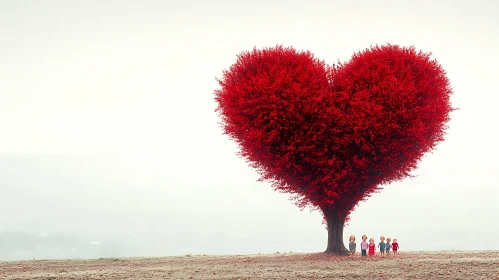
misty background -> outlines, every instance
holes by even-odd
[[[380,235],[398,239],[401,250],[498,250],[499,176],[497,118],[499,49],[497,3],[493,1],[259,1],[25,1],[0,1],[0,260],[59,258],[88,258],[198,254],[248,254],[284,252],[319,252],[326,248],[327,235],[319,212],[301,211],[289,199],[289,195],[274,192],[268,183],[257,182],[258,176],[236,153],[236,145],[222,134],[214,108],[213,92],[218,86],[215,79],[235,61],[236,55],[242,51],[279,44],[310,50],[328,63],[347,60],[353,53],[374,44],[393,43],[418,48],[431,53],[446,69],[455,93],[451,102],[461,110],[453,113],[447,138],[434,153],[426,155],[414,173],[417,177],[392,184],[356,208],[344,233],[346,240],[350,234],[371,236],[378,240]]]

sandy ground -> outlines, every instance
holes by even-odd
[[[88,260],[58,260],[7,262],[0,262],[0,280],[7,279],[144,279],[499,279],[499,251],[470,252],[448,251],[446,252],[402,252],[398,255],[382,258],[378,255],[370,258],[352,257],[334,257],[320,253],[314,254],[284,254],[260,255],[222,256],[191,256],[155,258],[110,259]]]

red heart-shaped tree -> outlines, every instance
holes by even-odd
[[[327,223],[328,233],[327,253],[346,253],[342,240],[344,223],[350,213],[359,202],[365,199],[381,185],[407,177],[425,153],[430,151],[443,140],[452,107],[449,100],[452,91],[444,70],[429,54],[395,45],[384,45],[370,48],[356,54],[346,63],[330,67],[310,53],[280,46],[240,53],[236,63],[218,80],[221,88],[214,92],[224,132],[238,143],[241,150],[240,155],[259,171],[263,180],[270,181],[276,190],[294,195],[300,207],[311,206],[321,210]]]

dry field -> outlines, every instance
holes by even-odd
[[[403,252],[395,257],[382,258],[378,255],[371,258],[362,258],[358,255],[353,258],[347,257],[335,257],[319,253],[315,254],[285,254],[261,255],[222,256],[194,256],[151,258],[111,259],[87,260],[54,260],[10,262],[0,262],[0,280],[7,279],[144,279],[499,279],[499,252],[495,251],[473,252],[447,251],[445,252]]]

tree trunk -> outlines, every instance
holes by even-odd
[[[343,231],[344,227],[345,219],[344,217],[339,217],[335,211],[323,209],[323,213],[324,213],[327,224],[328,232],[328,241],[327,248],[325,252],[326,253],[342,255],[348,255],[349,251],[345,247],[343,241]]]

